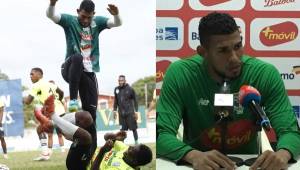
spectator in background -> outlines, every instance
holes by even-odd
[[[153,94],[152,100],[149,106],[147,114],[147,118],[155,118],[156,116],[156,101],[157,103],[156,98],[156,89],[154,89]]]
[[[4,113],[4,102],[3,104],[2,100],[0,100],[0,135],[1,145],[3,150],[3,154],[5,155],[3,155],[5,159],[8,159],[7,150],[6,143],[4,137],[4,130],[2,122]]]
[[[34,111],[35,117],[40,111],[41,113],[42,104],[43,106],[45,101],[49,96],[54,95],[55,97],[55,109],[57,114],[61,115],[65,113],[64,108],[64,107],[60,101],[63,98],[64,94],[62,90],[58,88],[55,84],[49,82],[43,79],[43,70],[40,68],[36,67],[31,69],[30,76],[31,82],[32,80],[33,85],[28,96],[23,99],[23,103],[28,105],[32,103],[35,99],[37,102],[34,107]],[[46,133],[40,130],[40,127],[37,127],[37,132],[40,140],[42,151],[42,152],[40,156],[34,159],[34,160],[39,161],[51,159],[50,158],[51,151],[47,148],[47,142]]]
[[[61,152],[65,152],[64,143],[63,135],[61,131],[58,127],[54,127],[52,133],[50,131],[48,134],[48,146],[50,153],[52,153],[53,141],[53,136],[54,128],[56,132],[58,137],[58,141],[61,149]],[[63,98],[63,94],[62,96],[57,95],[59,94],[57,92],[55,98],[60,100],[58,101],[64,106]],[[65,107],[60,107],[61,111],[58,113],[64,113],[66,112]],[[55,87],[59,88],[54,84],[56,83],[52,80],[50,80],[49,83],[52,83]],[[57,90],[55,89],[54,89],[55,91]]]
[[[138,104],[135,93],[134,89],[127,84],[126,80],[124,75],[120,75],[118,79],[119,86],[117,86],[114,90],[114,118],[116,119],[117,115],[117,111],[119,115],[119,122],[122,127],[121,126],[121,131],[127,131],[128,129],[133,131],[134,141],[135,139],[135,144],[138,144],[137,122],[137,118],[138,118],[137,114],[138,108]]]

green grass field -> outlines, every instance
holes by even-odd
[[[54,150],[50,160],[46,161],[33,161],[34,158],[38,156],[40,152],[39,151],[35,151],[19,152],[8,153],[9,157],[9,159],[4,159],[2,155],[0,155],[0,164],[4,164],[8,166],[11,170],[65,170],[66,168],[65,164],[65,160],[68,152],[62,153],[58,150]],[[154,155],[152,162],[146,166],[141,168],[143,170],[155,170],[156,164],[155,165],[156,153],[156,147],[155,143],[151,143],[153,144],[146,144],[151,148],[153,152],[153,157]]]

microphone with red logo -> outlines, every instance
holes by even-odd
[[[257,116],[260,122],[260,125],[267,131],[269,131],[271,129],[271,125],[269,120],[265,113],[259,104],[261,100],[261,96],[257,89],[256,89],[253,87],[248,85],[244,85],[240,88],[239,95],[239,101],[242,106],[250,109],[251,112]]]

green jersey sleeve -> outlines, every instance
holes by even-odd
[[[173,161],[178,161],[182,159],[185,155],[185,154],[193,149],[192,147],[188,145],[177,139],[176,135],[180,124],[182,120],[182,115],[184,107],[182,99],[179,94],[180,94],[180,88],[185,85],[182,82],[182,76],[181,72],[178,68],[177,61],[176,63],[171,64],[168,69],[165,76],[160,95],[157,107],[158,116],[157,121],[157,151],[158,155],[165,157]]]
[[[72,17],[74,17],[68,14],[61,14],[61,18],[58,24],[64,28],[69,26],[71,24],[68,24],[72,21]]]
[[[282,149],[287,149],[291,153],[293,158],[294,158],[300,154],[300,133],[295,113],[294,113],[282,80],[280,74],[277,69],[273,66],[269,64],[268,70],[262,78],[267,80],[263,92],[266,93],[261,95],[266,97],[263,100],[265,108],[266,113],[276,133],[278,141],[277,146],[277,150]]]
[[[107,22],[108,18],[101,16],[96,16],[95,19],[96,24],[99,31],[100,32],[105,29],[107,28]]]

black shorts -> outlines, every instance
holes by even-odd
[[[130,130],[136,130],[137,128],[137,122],[134,117],[134,113],[132,114],[128,114],[130,115],[123,117],[122,115],[119,120],[120,120],[120,125],[123,127],[120,129],[125,131],[129,129]]]
[[[76,145],[76,141],[75,143],[74,141],[69,150],[66,161],[66,165],[68,169],[69,170],[86,170],[86,168],[89,164],[92,156],[91,155],[91,145]]]
[[[4,130],[0,130],[0,138],[4,137]]]

